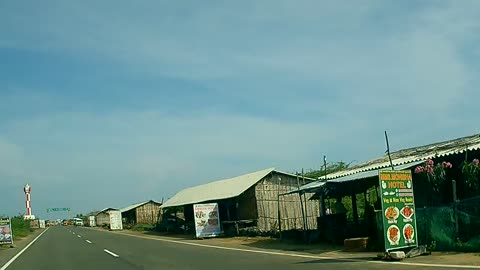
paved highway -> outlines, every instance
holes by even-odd
[[[113,269],[117,270],[140,269],[184,270],[189,269],[232,270],[258,270],[273,269],[277,270],[316,269],[387,269],[391,270],[402,269],[435,269],[431,267],[414,265],[388,264],[378,262],[325,260],[316,258],[296,257],[286,255],[257,252],[246,252],[239,250],[212,248],[187,244],[180,242],[158,241],[79,227],[59,227],[50,228],[16,259],[9,265],[0,269],[16,270],[31,269],[72,269],[76,270],[93,269]]]

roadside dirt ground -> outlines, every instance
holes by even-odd
[[[190,235],[170,235],[151,232],[139,232],[126,230],[121,233],[140,235],[159,236],[175,240],[181,240],[196,243],[237,248],[261,250],[265,250],[277,252],[286,252],[302,254],[315,255],[340,259],[358,259],[373,260],[377,259],[378,252],[344,252],[342,246],[337,246],[326,244],[305,244],[292,241],[281,241],[278,239],[274,239],[267,237],[239,237],[223,238],[195,239]],[[480,266],[480,253],[463,253],[441,252],[433,252],[432,255],[423,256],[405,259],[404,262],[432,264],[463,265],[469,265]]]

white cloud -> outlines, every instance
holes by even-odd
[[[38,30],[49,38],[42,41],[47,47],[70,51],[74,54],[86,51],[98,56],[104,56],[128,65],[137,71],[196,80],[226,79],[231,84],[253,79],[258,82],[262,77],[281,82],[288,79],[336,85],[346,105],[366,104],[401,101],[407,96],[412,96],[408,103],[414,111],[427,110],[443,110],[456,105],[470,78],[469,70],[471,65],[461,51],[465,41],[471,39],[480,25],[476,19],[475,2],[469,2],[463,5],[436,5],[416,10],[405,16],[397,16],[406,19],[392,22],[382,30],[372,18],[378,13],[396,13],[382,2],[370,1],[360,5],[337,4],[333,5],[326,2],[308,1],[300,3],[285,1],[243,3],[233,7],[226,4],[184,7],[150,3],[143,6],[118,7],[113,11],[108,4],[92,9],[90,4],[68,5],[56,4],[47,18],[39,23]],[[279,87],[260,91],[273,94],[290,90]],[[135,16],[143,8],[159,11]],[[250,91],[242,89],[249,94],[256,95],[260,90],[253,86]],[[215,82],[205,82],[215,88],[226,87]],[[360,92],[359,98],[349,101],[353,92]],[[38,12],[30,21],[34,21],[42,13]],[[433,97],[433,103],[424,101]],[[168,11],[179,11],[176,15]]]
[[[84,111],[68,113],[59,109],[43,112],[31,108],[46,107],[64,102],[63,98],[53,97],[34,89],[22,95],[0,95],[0,107],[14,109],[20,103],[35,113],[11,118],[1,126],[0,159],[8,164],[0,172],[12,175],[31,175],[47,183],[70,186],[99,195],[112,184],[124,187],[111,201],[121,204],[123,195],[135,189],[133,196],[169,194],[184,186],[272,166],[285,170],[316,167],[324,153],[332,160],[364,160],[384,153],[383,129],[390,131],[393,149],[470,134],[477,131],[472,125],[476,119],[472,102],[480,97],[475,88],[480,67],[471,55],[478,56],[478,1],[445,2],[398,8],[383,1],[366,1],[361,4],[335,3],[316,1],[242,1],[234,4],[194,2],[187,4],[148,2],[120,5],[116,2],[66,3],[60,1],[35,3],[29,8],[12,7],[0,9],[0,47],[55,54],[71,59],[94,60],[123,67],[140,78],[164,76],[190,81],[202,87],[225,93],[224,106],[228,108],[231,100],[240,100],[250,107],[268,110],[268,117],[251,111],[211,108],[205,111],[186,110],[180,117],[168,114],[162,108],[133,111],[127,108],[99,113]],[[80,200],[80,193],[71,195]]]

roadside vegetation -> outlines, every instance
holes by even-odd
[[[34,231],[34,229],[30,227],[30,221],[28,220],[23,220],[23,217],[19,216],[11,218],[11,222],[14,239],[22,238],[27,236]]]
[[[126,228],[131,230],[134,231],[151,231],[155,229],[155,224],[137,224],[132,226],[126,225]]]
[[[11,225],[13,233],[14,240],[20,238],[26,237],[27,236],[35,230],[30,227],[30,221],[28,220],[23,220],[23,217],[20,215],[16,216],[11,218]],[[8,216],[4,215],[0,215],[0,218],[5,218]]]

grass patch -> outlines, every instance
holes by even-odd
[[[152,231],[155,227],[155,225],[147,224],[137,224],[133,226],[132,225],[131,230],[136,231]]]
[[[15,217],[11,219],[12,230],[14,239],[25,237],[34,231],[30,226],[30,221],[28,220],[23,220],[23,218]]]

